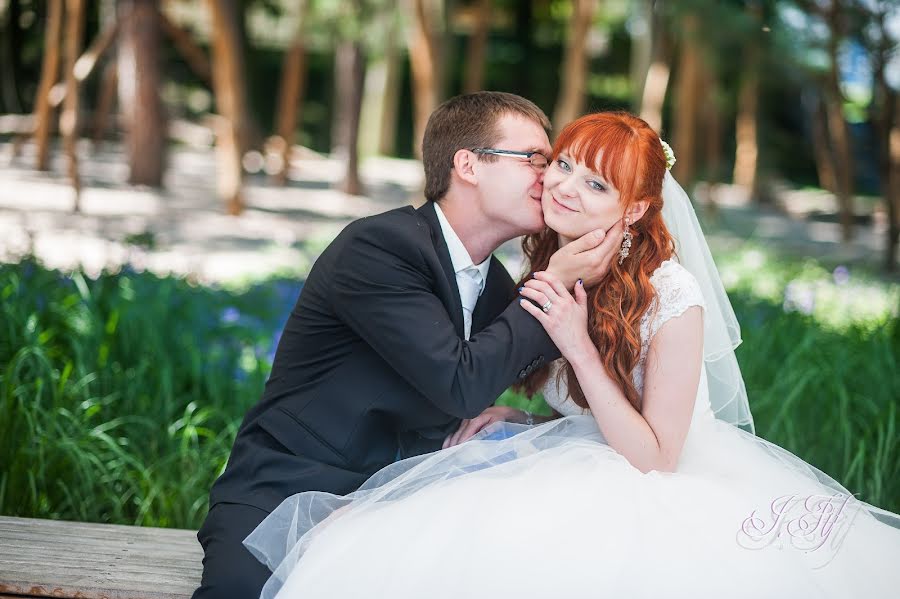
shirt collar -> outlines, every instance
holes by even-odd
[[[482,280],[486,281],[491,259],[490,255],[480,264],[474,265],[470,255],[441,210],[439,204],[435,202],[434,207],[450,256],[452,265],[455,273],[459,273],[464,270],[473,266],[478,269],[482,276]]]

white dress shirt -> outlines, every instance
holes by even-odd
[[[442,230],[442,233],[448,248],[452,265],[454,269],[462,307],[465,339],[469,339],[471,333],[472,315],[477,301],[484,289],[490,264],[490,256],[479,265],[475,265],[465,247],[443,213],[439,205],[435,203],[435,211]]]

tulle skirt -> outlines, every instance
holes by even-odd
[[[355,493],[342,497],[314,491],[288,497],[244,542],[274,573],[261,594],[265,598],[352,598],[583,597],[900,597],[900,516],[859,501],[829,477],[783,449],[725,423],[709,419],[692,424],[676,473],[641,472],[606,444],[592,416],[571,416],[533,427],[496,424],[460,446],[394,463],[377,473]]]

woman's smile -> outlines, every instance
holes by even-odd
[[[552,194],[549,194],[552,201],[552,205],[558,210],[565,213],[578,212],[575,208],[573,208],[566,204],[560,201]]]

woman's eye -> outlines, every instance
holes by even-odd
[[[596,191],[602,192],[606,191],[606,187],[596,181],[589,181],[589,186]]]
[[[566,162],[561,158],[556,161],[558,166],[567,172],[571,170],[567,162]]]

